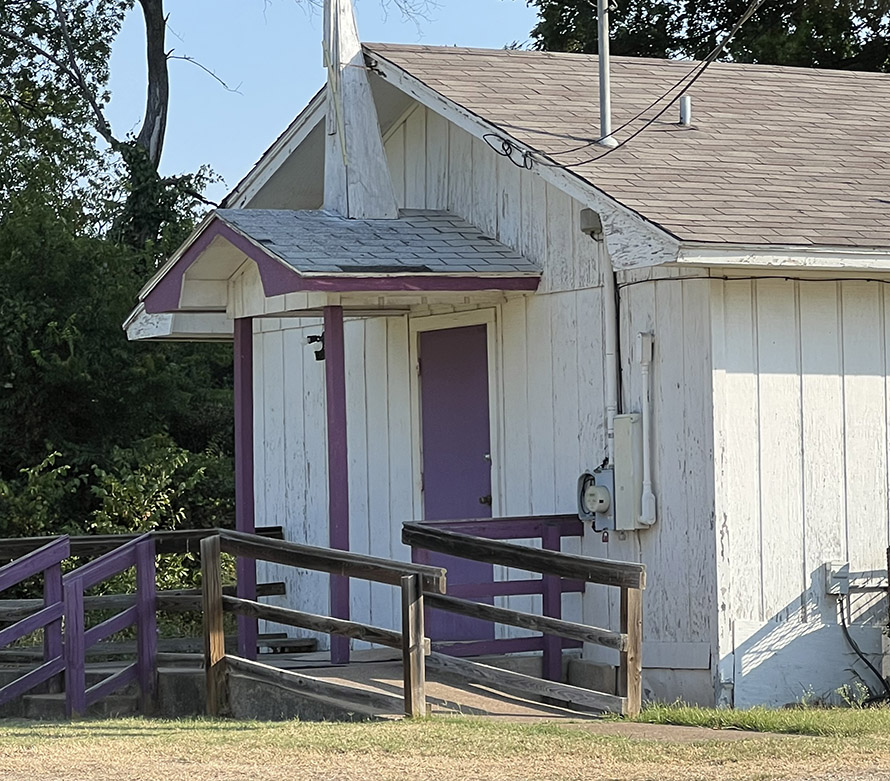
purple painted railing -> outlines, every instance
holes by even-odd
[[[582,537],[583,525],[575,515],[555,515],[423,522],[423,526],[496,540],[541,539],[543,549],[560,552],[562,537]],[[562,593],[583,593],[585,586],[584,582],[545,575],[541,578],[449,586],[449,595],[467,599],[489,598],[497,596],[542,595],[544,616],[561,619]],[[560,681],[562,676],[562,649],[580,647],[580,642],[547,635],[529,637],[488,640],[474,642],[434,643],[435,649],[454,656],[471,656],[536,651],[543,651],[543,677],[549,680]],[[420,564],[429,564],[429,552],[421,549],[412,549],[412,560]]]
[[[0,705],[13,700],[64,671],[65,665],[62,636],[62,618],[63,614],[61,562],[70,555],[70,543],[68,536],[62,536],[38,549],[0,568],[0,593],[33,576],[44,573],[44,607],[37,612],[0,631],[0,649],[39,629],[44,629],[44,659],[40,666],[0,689]]]
[[[151,712],[155,689],[157,644],[155,560],[155,542],[150,532],[66,575],[63,579],[66,640],[65,644],[66,712],[68,716],[84,714],[89,706],[134,681],[138,682],[141,694],[143,715]],[[136,570],[136,604],[90,629],[84,628],[84,591],[134,566]],[[91,687],[86,687],[85,662],[86,650],[109,636],[137,624],[137,661]]]

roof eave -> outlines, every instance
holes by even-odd
[[[821,245],[759,244],[683,241],[677,257],[677,264],[692,267],[728,267],[753,270],[761,269],[772,270],[778,269],[797,270],[852,272],[858,271],[875,272],[890,272],[890,247],[858,247]]]

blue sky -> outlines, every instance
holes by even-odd
[[[228,92],[193,63],[171,61],[171,103],[162,173],[168,174],[193,171],[207,163],[226,180],[208,193],[216,201],[239,180],[324,82],[325,75],[321,63],[321,13],[306,0],[167,0],[169,23],[168,47],[176,54],[192,56],[239,92]],[[526,42],[536,16],[523,0],[439,0],[424,20],[405,21],[392,3],[387,10],[379,0],[357,0],[356,9],[362,40],[499,48],[512,41]],[[116,44],[111,63],[112,101],[107,114],[118,137],[139,128],[144,102],[145,74],[142,14],[132,11]]]

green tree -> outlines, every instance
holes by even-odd
[[[890,71],[890,0],[768,0],[727,45],[721,59],[741,62],[878,71]],[[611,15],[613,53],[619,55],[702,58],[718,43],[748,6],[748,0],[661,0],[650,4],[639,0],[617,0]],[[597,48],[596,2],[592,0],[527,0],[538,11],[539,21],[531,33],[535,49],[595,53]]]

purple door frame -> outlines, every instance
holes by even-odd
[[[491,517],[491,485],[488,330],[485,324],[424,331],[417,334],[420,363],[420,404],[424,519],[430,521]],[[439,611],[431,611],[428,634],[434,641],[485,641],[494,639],[494,628],[491,623]],[[493,565],[437,554],[429,554],[429,563],[447,568],[449,586],[491,583],[493,579]]]
[[[253,348],[253,321],[250,317],[234,319],[234,374],[236,530],[244,532],[255,533],[254,460]],[[254,560],[238,556],[236,563],[237,592],[240,599],[256,600],[256,565]],[[245,659],[255,660],[257,652],[257,620],[238,615],[238,652]]]
[[[349,551],[349,540],[348,457],[343,309],[339,306],[327,306],[323,309],[328,455],[329,543],[330,548]],[[331,575],[329,580],[331,617],[350,619],[350,600],[349,577]],[[331,661],[335,664],[347,664],[349,660],[349,638],[331,635]]]

